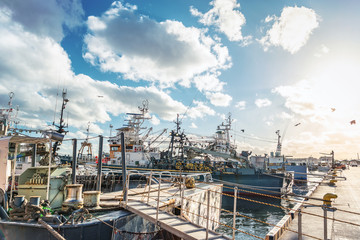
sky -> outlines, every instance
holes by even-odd
[[[132,1],[26,0],[0,0],[0,105],[5,108],[9,100],[9,91],[14,93],[13,106],[20,106],[15,118],[17,128],[48,129],[54,120],[58,125],[62,90],[66,89],[69,101],[66,107],[65,120],[69,127],[66,139],[85,137],[88,124],[91,138],[99,135],[110,136],[110,125],[114,126],[112,133],[124,124],[127,112],[137,112],[143,101],[147,99],[151,120],[144,125],[153,128],[149,138],[153,140],[164,128],[169,133],[175,126],[174,121],[179,113],[183,130],[195,139],[208,137],[214,134],[218,125],[231,113],[232,123],[231,139],[237,146],[239,151],[252,151],[253,155],[268,153],[276,149],[276,131],[280,130],[282,138],[282,154],[295,157],[318,157],[333,150],[337,159],[357,159],[360,121],[360,54],[359,1],[311,0],[258,0],[254,1],[236,0],[136,0]],[[71,153],[71,143],[62,144],[60,153]],[[98,139],[93,139],[95,153]],[[105,140],[104,149],[109,149]]]

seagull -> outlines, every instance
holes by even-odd
[[[293,126],[298,126],[302,123],[298,123]]]
[[[335,108],[331,108],[331,110],[333,113],[336,109]]]
[[[103,98],[103,96],[99,95],[98,96],[99,98]]]

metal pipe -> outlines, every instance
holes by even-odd
[[[152,171],[150,172],[149,181],[149,187],[147,201],[147,205],[149,203],[150,195],[151,186],[152,176]]]
[[[298,240],[302,240],[302,214],[300,209],[298,212]]]
[[[11,176],[12,181],[11,184],[10,198],[10,202],[12,201],[13,197],[13,192],[15,189],[15,171],[16,165],[17,153],[18,143],[15,143],[15,150],[13,162],[13,166]]]
[[[323,206],[324,214],[324,240],[327,240],[327,209],[326,205]]]
[[[127,207],[128,201],[128,197],[127,195],[130,184],[130,178],[131,174],[130,174],[128,175],[127,176],[125,189],[125,193],[127,194],[123,195],[123,200],[125,200],[125,203]]]
[[[236,225],[236,221],[237,205],[236,207],[237,201],[237,195],[238,189],[236,186],[234,189],[234,201],[233,216],[233,228],[232,239],[235,239]]]
[[[36,153],[37,148],[37,144],[33,144],[33,151],[31,163],[31,167],[35,167],[36,165],[36,159],[37,151]]]
[[[210,213],[210,189],[208,189],[207,192],[207,216],[206,231],[206,240],[208,240],[209,227]]]
[[[73,139],[73,153],[72,170],[72,184],[76,184],[76,174],[77,158],[77,153],[76,155],[77,149],[77,139]]]
[[[121,139],[121,152],[122,170],[123,188],[123,198],[126,202],[127,201],[128,193],[126,185],[127,174],[125,154],[125,147],[124,132],[122,132],[120,133]]]
[[[181,193],[180,191],[181,197],[181,203],[180,216],[183,217],[184,205],[184,199],[185,183],[185,176],[183,180],[181,176],[181,171],[180,173],[180,187]]]
[[[47,187],[47,200],[51,201],[50,200],[50,191],[49,187],[50,189],[51,172],[51,168],[52,152],[52,141],[50,137],[49,144],[49,157],[48,170]]]
[[[159,178],[158,185],[158,192],[157,205],[156,220],[157,226],[158,224],[158,218],[159,210],[160,196],[160,188],[161,182]]]
[[[97,187],[97,191],[101,191],[101,186],[102,170],[102,159],[103,143],[103,136],[101,135],[99,135],[99,145],[98,162],[98,171],[97,178],[98,176]]]

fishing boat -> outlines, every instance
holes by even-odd
[[[127,123],[124,127],[117,129],[117,133],[114,137],[110,137],[108,141],[110,149],[109,161],[104,164],[105,167],[110,168],[119,168],[121,165],[121,141],[120,134],[124,132],[125,148],[125,153],[126,163],[128,168],[146,168],[151,167],[152,159],[160,159],[160,153],[159,148],[155,147],[151,147],[151,144],[157,139],[164,133],[166,132],[166,128],[153,140],[149,142],[146,147],[145,142],[149,136],[149,135],[153,128],[146,129],[143,125],[145,121],[151,119],[145,115],[148,113],[148,101],[144,100],[142,105],[143,106],[139,107],[140,113],[127,113],[128,118]],[[146,130],[146,133],[142,135],[140,133],[141,130]]]
[[[235,145],[231,144],[230,139],[231,122],[232,121],[230,113],[226,120],[218,126],[213,140],[209,142],[206,147],[200,147],[198,143],[189,141],[184,131],[181,131],[181,123],[178,116],[175,122],[176,126],[175,130],[172,130],[170,134],[171,138],[168,149],[162,154],[162,158],[153,160],[152,164],[153,168],[162,169],[171,169],[188,172],[208,171],[212,173],[213,180],[224,183],[224,193],[233,194],[233,187],[236,186],[240,189],[240,194],[252,196],[261,196],[259,193],[270,195],[280,195],[292,192],[293,174],[287,172],[269,171],[263,168],[256,168],[249,161],[250,151],[242,151],[238,153]]]

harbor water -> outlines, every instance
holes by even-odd
[[[283,200],[285,199],[257,197],[246,197],[247,200],[237,199],[237,207],[238,215],[236,218],[236,229],[241,230],[235,232],[235,239],[257,239],[259,238],[264,239],[266,235],[288,212],[287,208],[292,208],[295,204],[294,202]],[[308,175],[308,183],[298,183],[293,185],[293,193],[300,195],[305,195],[311,187],[321,180],[321,177]],[[217,232],[226,234],[228,236],[232,236],[233,232],[231,227],[233,226],[233,214],[222,211],[221,220],[222,225],[218,228]],[[224,202],[222,208],[226,210],[233,211],[233,203],[227,200],[225,205]],[[301,198],[291,198],[294,200],[301,200]],[[318,172],[314,172],[314,174],[325,174]]]

